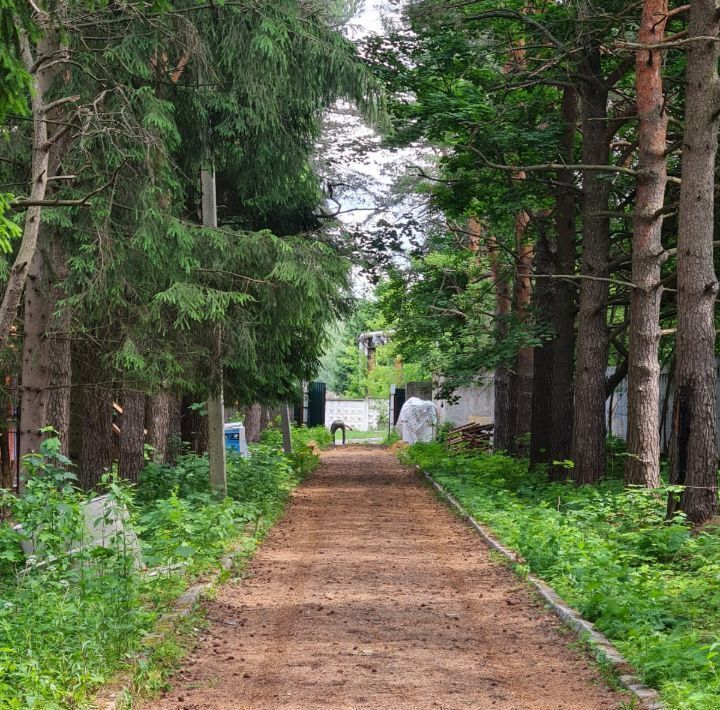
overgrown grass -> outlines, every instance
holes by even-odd
[[[331,446],[333,442],[332,437],[328,429],[323,426],[307,427],[298,427],[292,424],[291,435],[294,450],[299,451],[305,448],[313,442],[319,449],[325,449]],[[271,425],[263,431],[260,437],[261,442],[275,448],[281,448],[283,444],[281,431],[277,426]]]
[[[665,521],[665,496],[640,489],[624,489],[617,479],[586,487],[548,482],[542,471],[528,472],[527,462],[498,455],[453,456],[438,444],[418,444],[400,454],[430,473],[479,520],[494,529],[502,541],[522,554],[528,569],[547,580],[563,597],[610,638],[637,669],[646,683],[659,689],[669,708],[688,710],[716,710],[720,705],[720,528],[711,526],[695,534],[681,517]]]
[[[140,535],[143,560],[151,567],[183,564],[179,569],[152,577],[139,571],[122,535],[106,548],[84,548],[80,554],[66,555],[84,536],[83,505],[89,496],[76,490],[67,463],[49,443],[43,453],[28,460],[29,476],[25,495],[20,500],[5,492],[3,503],[13,520],[32,533],[39,565],[29,571],[19,546],[20,534],[7,523],[0,525],[0,708],[74,708],[87,706],[92,693],[122,667],[128,657],[140,649],[142,637],[195,576],[212,569],[229,546],[249,553],[281,513],[291,490],[317,463],[317,457],[300,447],[292,460],[270,446],[253,447],[251,459],[228,454],[228,500],[218,500],[209,493],[207,458],[183,455],[174,467],[151,465],[142,472],[140,484],[135,490],[107,476],[105,486],[113,505],[130,510],[128,525]]]

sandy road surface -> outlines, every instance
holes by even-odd
[[[570,639],[560,632],[555,618],[534,602],[511,572],[491,560],[481,541],[387,450],[370,447],[347,447],[324,454],[319,472],[298,490],[287,514],[268,537],[251,566],[249,578],[226,585],[207,609],[211,625],[164,698],[142,707],[160,710],[251,709],[255,710],[368,709],[389,710],[457,710],[463,708],[602,710],[619,707],[622,697],[605,687],[594,669],[567,645]]]

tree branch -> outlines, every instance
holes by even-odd
[[[624,286],[632,288],[637,288],[637,285],[631,282],[617,279],[591,276],[587,275],[557,274],[534,274],[535,279],[541,278],[556,279],[579,280],[587,280],[607,283]]]
[[[494,163],[486,158],[482,152],[472,146],[468,147],[480,157],[486,166],[491,168],[514,173],[525,172],[552,171],[591,171],[615,173],[628,175],[636,177],[643,172],[621,166],[603,165],[549,163],[533,165],[517,166],[511,166]],[[680,178],[669,176],[668,181],[680,184]]]
[[[483,12],[475,15],[464,17],[462,22],[467,22],[488,19],[510,19],[522,22],[532,27],[538,31],[544,36],[558,49],[565,49],[565,45],[557,38],[543,25],[528,15],[513,10],[500,9]]]

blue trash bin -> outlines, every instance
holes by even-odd
[[[243,456],[249,456],[245,435],[245,429],[243,423],[238,422],[224,424],[225,443],[226,449],[239,453]]]

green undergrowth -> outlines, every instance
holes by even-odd
[[[79,544],[87,538],[83,509],[89,495],[77,490],[69,462],[58,453],[56,440],[49,439],[40,454],[25,458],[27,483],[21,499],[5,491],[1,503],[8,521],[0,524],[0,709],[39,708],[46,710],[88,707],[93,693],[136,657],[143,637],[193,580],[218,568],[219,559],[231,548],[241,558],[249,556],[267,530],[278,519],[293,488],[317,465],[318,458],[302,446],[291,459],[267,444],[253,447],[248,460],[228,452],[228,498],[222,501],[209,494],[207,458],[190,455],[180,456],[175,466],[147,465],[136,488],[108,475],[103,481],[103,491],[109,495],[110,510],[129,511],[125,528],[139,535],[142,559],[151,573],[139,570],[129,536],[116,534],[105,547]],[[22,535],[32,540],[36,551],[28,567],[19,544]],[[14,523],[21,523],[27,534],[13,529]]]
[[[505,544],[519,552],[525,561],[524,571],[531,571],[549,582],[563,598],[607,635],[639,672],[644,682],[659,689],[669,709],[714,710],[720,707],[720,528],[711,525],[695,533],[681,516],[666,522],[666,493],[624,488],[619,481],[606,481],[594,486],[578,487],[571,483],[549,483],[543,471],[528,472],[527,462],[497,454],[452,455],[439,443],[416,445],[400,454],[408,463],[417,464],[453,494],[475,518],[491,527]]]
[[[328,449],[333,443],[332,437],[328,429],[324,426],[304,427],[298,427],[292,424],[291,435],[294,451],[301,451],[306,448],[309,444],[313,444],[320,449]],[[281,430],[274,424],[264,430],[260,437],[260,441],[264,444],[277,448],[281,448],[283,443]]]

